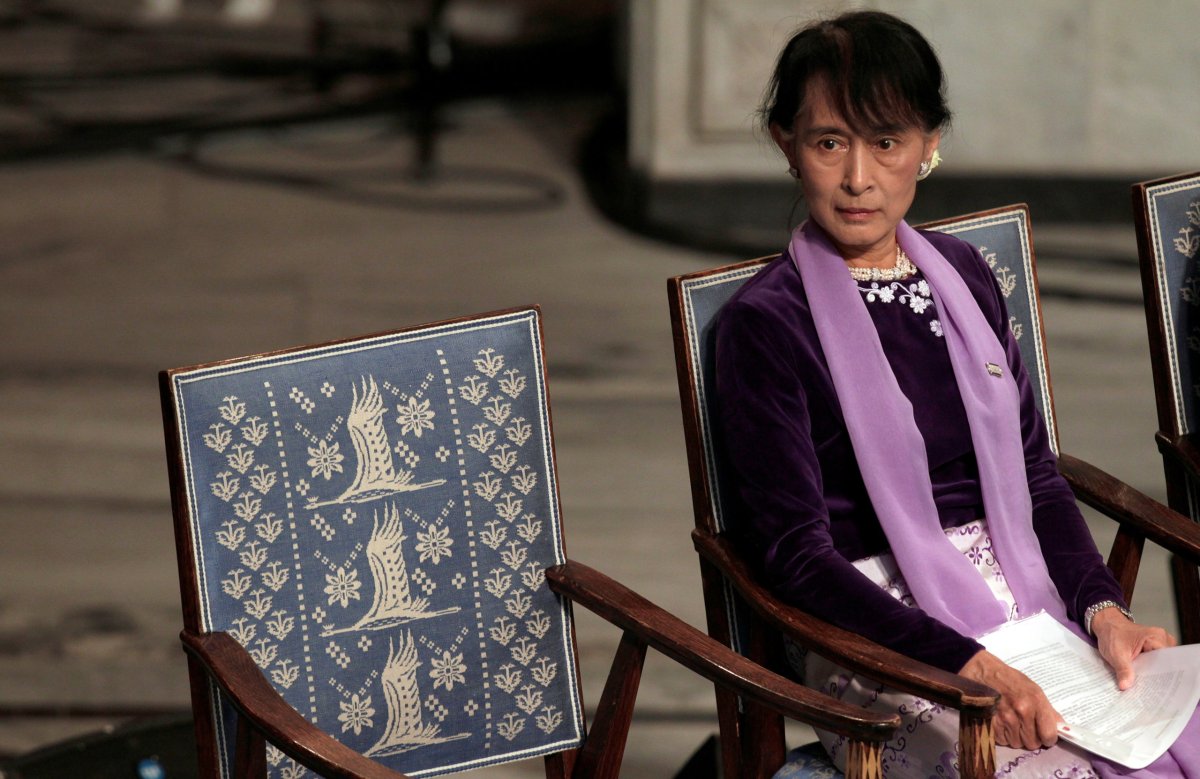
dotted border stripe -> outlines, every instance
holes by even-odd
[[[308,686],[310,710],[310,719],[314,724],[318,722],[318,711],[315,678],[313,674],[311,646],[308,617],[304,591],[300,549],[292,487],[281,423],[273,390],[269,381],[263,381],[269,403],[279,452],[281,473],[286,500],[288,524],[291,538],[296,580],[295,591],[297,595],[303,651],[303,660]]]

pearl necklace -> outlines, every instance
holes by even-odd
[[[898,244],[896,251],[896,260],[894,266],[889,268],[865,267],[849,267],[851,278],[858,282],[884,281],[889,282],[905,279],[915,274],[918,270]]]

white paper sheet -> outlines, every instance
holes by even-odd
[[[992,653],[1039,684],[1068,727],[1060,727],[1059,736],[1095,754],[1131,768],[1143,768],[1163,754],[1177,738],[1200,701],[1200,644],[1152,651],[1137,657],[1133,664],[1137,680],[1128,691],[1119,691],[1113,673],[1096,650],[1044,612],[1010,623],[978,639]]]

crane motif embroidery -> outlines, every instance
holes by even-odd
[[[384,405],[374,378],[369,376],[363,379],[361,398],[358,386],[353,386],[353,400],[347,423],[357,463],[355,480],[338,498],[325,501],[310,499],[306,508],[311,509],[335,504],[366,502],[390,495],[444,485],[445,478],[414,484],[412,472],[396,468],[393,462],[391,444],[383,422]]]

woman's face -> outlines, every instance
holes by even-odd
[[[892,128],[863,137],[851,129],[848,122],[835,111],[823,79],[816,79],[809,84],[804,106],[791,128],[771,125],[772,135],[798,173],[811,218],[825,230],[845,259],[889,263],[895,254],[895,228],[907,212],[914,198],[920,162],[929,160],[940,140],[940,132],[927,133],[918,127]]]

